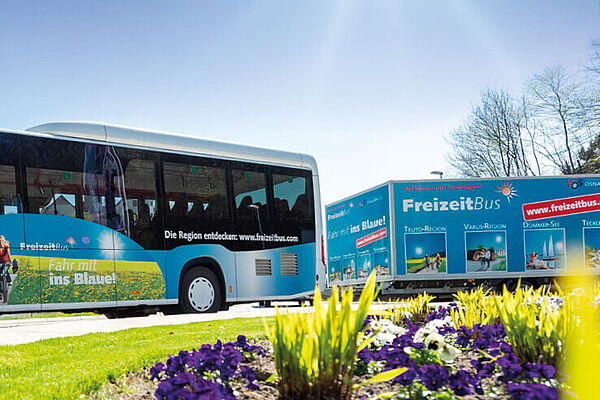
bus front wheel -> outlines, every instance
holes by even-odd
[[[217,312],[221,307],[221,288],[218,280],[214,273],[207,268],[197,267],[186,272],[184,276],[180,301],[181,306],[183,313],[210,313]]]

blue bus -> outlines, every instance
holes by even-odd
[[[0,313],[58,310],[65,311],[93,310],[111,316],[139,315],[160,310],[164,312],[214,312],[239,302],[304,299],[311,295],[316,282],[324,286],[326,277],[324,262],[318,174],[315,159],[309,155],[100,123],[63,122],[43,124],[24,131],[0,130]]]

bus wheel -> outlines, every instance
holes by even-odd
[[[210,313],[217,312],[221,307],[221,288],[216,277],[213,272],[205,268],[200,267],[191,269],[184,275],[181,296],[181,307],[183,312],[188,313]]]

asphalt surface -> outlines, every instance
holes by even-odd
[[[170,315],[154,314],[149,316],[114,319],[108,319],[102,315],[86,316],[39,318],[13,319],[0,319],[0,345],[13,345],[33,342],[45,339],[75,336],[99,332],[112,332],[126,329],[165,325],[174,325],[217,320],[274,316],[276,312],[275,307],[261,307],[256,303],[232,305],[229,310],[210,314],[190,314]],[[297,302],[279,302],[275,304],[279,307],[289,306],[289,311],[296,311],[301,310]],[[387,303],[373,305],[373,308],[387,307]]]
[[[259,307],[257,303],[230,306],[230,310],[209,314],[191,314],[169,315],[155,314],[143,317],[136,317],[113,319],[109,319],[102,315],[66,317],[12,319],[0,320],[0,345],[13,345],[33,342],[44,339],[84,335],[89,333],[104,332],[112,332],[126,329],[146,327],[161,325],[175,325],[216,320],[222,320],[238,318],[248,318],[275,315],[275,307]]]

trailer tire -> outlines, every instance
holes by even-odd
[[[513,279],[509,281],[504,283],[510,292],[514,292],[517,288],[519,284],[519,279]],[[520,286],[522,289],[529,288],[536,288],[535,284],[531,281],[526,279],[521,279],[520,282]]]
[[[181,310],[185,313],[214,313],[220,310],[222,297],[222,289],[216,276],[211,270],[201,267],[195,267],[186,272],[183,278],[180,295],[180,302]]]

